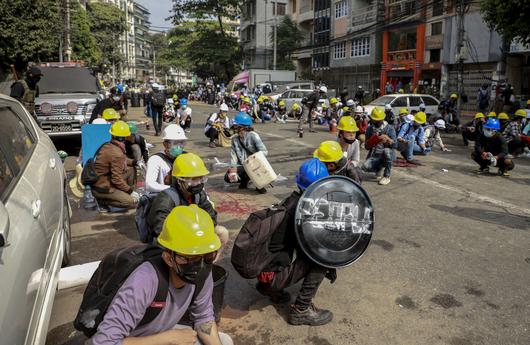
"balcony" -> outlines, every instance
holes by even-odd
[[[299,24],[309,21],[312,21],[314,18],[314,10],[313,12],[311,1],[304,1],[306,2],[301,5],[299,12],[298,19]]]
[[[378,13],[377,3],[358,9],[352,11],[351,19],[350,22],[349,33],[352,33],[362,29],[376,22]]]
[[[389,22],[398,22],[407,21],[421,17],[421,12],[425,10],[421,6],[420,2],[416,0],[387,0],[385,4],[386,10],[386,17]]]
[[[388,60],[388,63],[398,62],[411,61],[415,61],[416,59],[416,51],[415,49],[413,50],[407,50],[388,52],[387,56]]]

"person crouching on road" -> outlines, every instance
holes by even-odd
[[[357,139],[357,134],[359,130],[354,118],[350,116],[343,116],[340,120],[338,126],[338,142],[341,147],[343,152],[343,156],[356,168],[360,167],[360,140]]]
[[[216,147],[215,140],[219,140],[221,132],[226,137],[230,138],[230,120],[227,115],[229,110],[227,105],[225,103],[221,104],[221,105],[218,113],[212,113],[208,119],[204,131],[205,135],[210,139],[209,143],[209,147],[214,148]]]
[[[441,130],[445,130],[446,126],[445,125],[445,121],[442,119],[437,119],[433,125],[429,125],[425,127],[425,143],[426,147],[432,149],[436,143],[443,152],[451,152],[444,144],[440,134]]]
[[[210,271],[201,289],[195,296],[198,278],[209,270],[221,244],[214,232],[213,222],[207,213],[195,205],[175,207],[164,221],[162,232],[156,241],[163,250],[161,256],[163,263],[169,267],[168,278],[169,285],[167,299],[160,313],[153,321],[141,326],[137,326],[144,316],[157,294],[159,282],[158,274],[152,263],[147,261],[138,266],[125,281],[115,295],[95,333],[85,344],[90,345],[149,344],[194,344],[233,345],[232,339],[227,335],[218,331],[213,308],[212,298],[214,285],[212,276]],[[194,325],[194,330],[179,323],[186,311],[190,312],[190,318]]]
[[[489,166],[498,167],[498,174],[502,176],[509,176],[508,171],[512,170],[515,166],[512,160],[507,158],[508,152],[508,145],[504,137],[499,133],[500,127],[499,119],[494,118],[490,118],[486,123],[481,134],[477,136],[474,152],[471,155],[472,159],[479,164],[479,173],[489,173]]]
[[[273,234],[270,240],[269,249],[272,254],[271,260],[265,267],[264,271],[259,274],[256,287],[259,293],[269,297],[273,303],[281,304],[290,302],[291,296],[284,289],[295,284],[301,280],[303,280],[300,290],[294,304],[289,307],[288,322],[293,325],[308,325],[315,326],[327,324],[333,319],[332,311],[316,308],[312,302],[324,278],[328,278],[333,283],[336,278],[336,270],[329,270],[311,261],[301,250],[297,250],[298,246],[294,232],[295,228],[295,210],[302,194],[311,184],[328,175],[326,167],[322,162],[314,158],[303,163],[296,177],[296,182],[299,188],[279,204],[287,209],[287,215],[284,221],[287,226],[281,226]],[[293,262],[294,252],[296,249],[296,258]]]
[[[314,152],[313,158],[317,158],[324,163],[328,171],[329,175],[339,175],[348,177],[360,184],[362,181],[362,171],[357,166],[358,162],[352,162],[347,157],[347,150],[345,156],[340,143],[335,141],[323,141]]]
[[[147,216],[147,224],[150,230],[150,239],[154,239],[158,237],[162,230],[164,221],[174,207],[181,205],[187,205],[194,204],[204,210],[209,214],[215,225],[215,232],[221,241],[223,249],[230,238],[226,228],[217,224],[217,213],[204,188],[209,173],[202,159],[198,156],[192,153],[183,153],[176,158],[173,165],[170,190],[166,190],[158,194],[153,201]],[[171,195],[172,191],[178,198],[178,205]]]
[[[414,121],[402,127],[398,135],[398,148],[404,158],[410,163],[416,164],[417,163],[413,160],[414,154],[419,155],[426,155],[432,150],[425,145],[425,129],[424,125],[426,122],[426,113],[419,111],[414,116]]]
[[[135,171],[134,167],[138,161],[127,158],[126,153],[125,141],[131,136],[129,126],[123,121],[117,121],[111,126],[110,133],[112,136],[112,140],[101,147],[95,158],[95,172],[99,177],[96,183],[92,187],[92,192],[99,205],[105,207],[111,206],[113,207],[130,209],[135,208],[140,196],[134,191],[135,181]]]
[[[286,123],[286,121],[288,118],[287,110],[285,101],[280,101],[278,104],[278,106],[275,112],[275,119],[281,123]]]
[[[288,116],[290,118],[298,120],[303,114],[303,110],[301,106],[300,108],[300,105],[296,103],[294,103],[291,110],[289,111]]]
[[[363,171],[368,172],[375,172],[380,185],[386,185],[390,183],[390,178],[394,155],[394,150],[397,146],[397,141],[395,129],[385,121],[385,112],[380,108],[375,107],[370,115],[371,123],[367,129],[365,147],[369,152],[366,160],[362,167]]]
[[[131,132],[131,136],[127,139],[125,143],[126,147],[126,153],[128,158],[135,159],[140,167],[144,170],[146,169],[146,164],[149,158],[145,138],[139,134],[136,122],[128,122],[129,127]]]
[[[254,130],[252,126],[253,122],[252,118],[247,114],[243,112],[239,112],[234,118],[233,131],[238,134],[232,137],[231,154],[231,161],[229,170],[225,175],[225,181],[229,183],[235,183],[239,182],[239,188],[244,189],[248,188],[248,184],[250,180],[243,166],[243,163],[248,157],[257,152],[262,151],[266,157],[268,152],[259,135]],[[266,188],[258,189],[259,193],[266,193]]]
[[[180,102],[180,107],[177,112],[177,113],[178,122],[187,134],[191,131],[192,113],[192,109],[188,106],[188,100],[186,99],[181,99]]]
[[[152,155],[147,162],[147,170],[145,179],[145,183],[147,192],[160,192],[165,189],[169,188],[170,180],[168,177],[173,165],[175,158],[184,152],[184,148],[187,140],[188,140],[183,129],[179,126],[175,124],[169,124],[163,131],[163,146],[164,150]]]
[[[506,141],[508,146],[508,150],[511,155],[517,156],[523,153],[525,148],[527,147],[527,142],[521,140],[521,135],[523,135],[523,121],[527,115],[525,110],[520,109],[515,112],[513,120],[507,125],[505,129],[502,133]]]

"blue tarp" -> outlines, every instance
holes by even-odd
[[[82,162],[83,167],[87,160],[93,157],[99,147],[103,144],[111,140],[111,136],[109,132],[111,125],[109,124],[86,124],[82,126]]]

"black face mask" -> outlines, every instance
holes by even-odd
[[[203,190],[204,186],[204,184],[203,183],[193,186],[189,186],[187,189],[188,192],[193,195],[198,194]]]
[[[384,121],[380,121],[376,122],[372,122],[372,123],[376,128],[380,128],[382,126],[383,122]]]
[[[211,270],[211,264],[207,264],[202,260],[185,264],[177,264],[174,270],[177,275],[184,281],[189,284],[195,285],[197,278],[200,274],[204,274],[207,276]],[[200,272],[204,270],[208,271]]]
[[[343,139],[347,144],[352,144],[357,140],[355,139],[346,139],[344,136]]]

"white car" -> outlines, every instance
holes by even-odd
[[[366,113],[370,114],[374,107],[379,107],[384,108],[386,104],[390,104],[393,112],[396,116],[401,108],[407,108],[410,112],[413,110],[419,111],[420,104],[425,104],[426,108],[426,114],[429,115],[438,113],[438,109],[440,101],[431,95],[423,94],[390,94],[378,98],[367,105],[364,106]]]
[[[313,93],[313,90],[303,89],[291,89],[287,90],[283,93],[277,98],[277,102],[282,101],[286,102],[286,107],[288,110],[292,109],[292,106],[296,103],[302,106],[301,100],[305,97],[307,97]],[[329,101],[326,97],[323,103],[329,106]]]
[[[0,94],[0,117],[2,121],[0,128],[0,278],[0,335],[0,344],[44,345],[61,267],[69,262],[70,255],[70,208],[66,192],[66,174],[61,160],[52,141],[39,127],[32,117],[21,104],[12,98]]]

